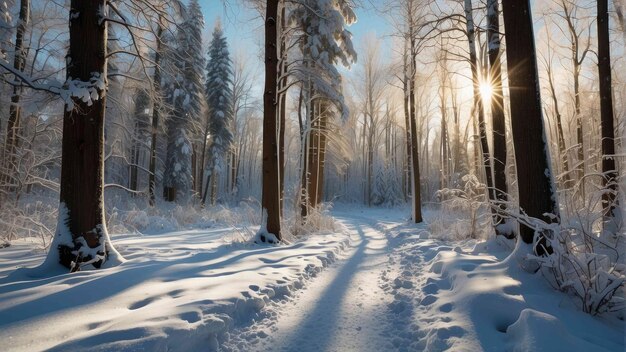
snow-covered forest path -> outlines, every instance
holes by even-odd
[[[405,212],[375,211],[365,210],[365,213],[334,211],[333,215],[350,233],[351,245],[341,258],[310,282],[287,303],[278,303],[267,308],[273,311],[268,317],[250,326],[233,331],[231,339],[224,347],[228,350],[289,351],[388,351],[404,329],[402,315],[410,316],[409,311],[403,312],[405,305],[399,310],[397,289],[413,288],[411,280],[396,279],[399,272],[394,253],[394,241],[388,230],[406,225]],[[424,268],[414,268],[418,271]]]

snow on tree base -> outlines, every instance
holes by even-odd
[[[263,230],[256,233],[253,239],[253,242],[257,244],[277,244],[280,242],[276,236],[274,234],[270,233],[263,229]]]

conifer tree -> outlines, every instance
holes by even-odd
[[[208,164],[206,168],[208,172],[202,203],[206,202],[207,194],[212,194],[211,202],[214,202],[215,194],[216,174],[229,150],[233,139],[233,134],[231,130],[233,117],[232,64],[226,39],[218,22],[213,32],[213,37],[209,47],[209,58],[206,69],[207,75],[205,90],[208,112],[208,117],[205,130],[203,143],[207,143],[207,135],[211,136],[211,143],[208,149]],[[202,161],[206,160],[203,154]]]
[[[184,12],[184,20],[178,32],[178,51],[169,60],[173,60],[178,72],[169,88],[169,97],[173,110],[167,122],[167,154],[165,162],[164,183],[164,197],[166,201],[186,200],[190,194],[192,182],[191,157],[192,149],[189,135],[192,122],[200,119],[203,97],[203,80],[204,58],[202,52],[202,32],[204,25],[203,15],[197,0],[191,0]]]

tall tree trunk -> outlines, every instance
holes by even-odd
[[[207,116],[206,119],[203,134],[201,153],[200,160],[198,164],[198,175],[197,179],[196,184],[198,184],[198,194],[202,195],[203,191],[206,192],[206,189],[203,190],[203,184],[205,176],[205,169],[207,165],[206,155],[208,147],[208,138],[210,133],[209,128],[209,121]],[[201,204],[204,205],[205,196],[201,196],[202,200]]]
[[[576,125],[577,149],[577,153],[578,165],[576,165],[577,173],[577,179],[582,181],[586,170],[586,162],[584,152],[584,143],[583,120],[581,112],[580,85],[580,76],[584,60],[589,49],[587,44],[587,48],[580,52],[580,33],[578,32],[574,23],[575,15],[572,8],[579,5],[569,2],[565,0],[561,0],[561,6],[564,12],[563,17],[567,23],[569,33],[571,42],[571,59],[573,67],[574,103]],[[581,181],[583,198],[585,197],[585,182]]]
[[[420,223],[423,221],[421,207],[421,187],[420,177],[418,144],[417,131],[416,104],[415,97],[416,73],[416,59],[417,53],[416,40],[413,26],[414,22],[412,6],[409,7],[410,31],[410,62],[409,85],[409,110],[411,126],[411,141],[412,193],[413,197],[412,208],[412,218],[415,223]]]
[[[564,135],[562,120],[562,116],[560,112],[558,99],[556,94],[556,90],[554,82],[551,60],[549,57],[546,69],[548,78],[548,82],[551,96],[552,97],[554,113],[556,122],[557,141],[559,150],[560,160],[562,161],[564,178],[563,185],[566,189],[572,187],[572,179],[569,168],[569,158],[568,158]]]
[[[602,153],[602,170],[604,177],[604,183],[605,191],[603,195],[603,205],[607,218],[611,218],[616,207],[617,194],[617,172],[615,162],[615,153],[614,118],[612,96],[612,74],[611,69],[609,25],[608,4],[608,0],[597,0],[597,9],[598,17],[597,21],[598,33],[598,59],[601,117]]]
[[[558,219],[559,211],[549,161],[548,147],[546,141],[546,133],[542,116],[532,17],[529,0],[503,1],[503,12],[507,46],[506,50],[509,82],[511,114],[511,123],[514,145],[517,170],[519,201],[520,208],[531,217],[538,218],[550,223],[553,219],[543,214],[554,214]],[[525,243],[532,243],[534,238],[534,230],[522,224],[520,236]]]
[[[2,171],[6,174],[2,178],[5,184],[9,184],[17,171],[16,158],[16,154],[19,143],[19,131],[21,127],[21,111],[20,100],[23,92],[23,88],[16,78],[11,99],[11,104],[9,110],[9,117],[7,127],[3,161],[5,166]],[[23,72],[25,67],[27,50],[24,46],[24,39],[26,32],[26,28],[30,21],[30,0],[21,0],[20,5],[19,20],[17,25],[14,51],[15,49],[13,65],[14,69],[19,72]]]
[[[489,198],[492,202],[496,200],[492,175],[491,160],[489,149],[488,140],[483,101],[480,92],[480,81],[478,68],[478,63],[475,40],[475,27],[473,17],[472,0],[465,0],[465,11],[467,31],[467,36],[469,44],[469,49],[473,88],[474,108],[477,114],[479,127],[480,144],[482,152],[482,161],[484,166],[485,178],[487,185]]]
[[[161,15],[159,15],[157,26],[156,48],[155,52],[153,81],[152,83],[154,92],[153,93],[153,101],[150,154],[149,167],[149,202],[150,206],[154,206],[156,201],[155,193],[156,185],[156,161],[157,141],[159,125],[162,94],[161,93],[161,64],[162,40],[163,28]]]
[[[58,246],[50,251],[59,250],[59,262],[73,271],[79,270],[81,265],[91,264],[97,268],[111,255],[118,255],[109,240],[106,229],[103,198],[104,158],[104,124],[106,100],[106,90],[94,85],[100,98],[88,104],[79,98],[73,98],[74,107],[66,107],[63,123],[62,162],[60,189],[60,201],[59,224],[55,240]],[[105,82],[107,73],[106,56],[107,22],[102,20],[103,9],[107,6],[105,0],[90,1],[72,0],[70,14],[70,43],[68,55],[67,77],[85,82],[95,79]],[[71,242],[67,243],[68,231],[71,235]]]
[[[134,117],[135,121],[132,139],[131,156],[131,161],[129,167],[129,189],[133,191],[137,191],[138,187],[138,166],[140,151],[140,142],[141,136],[140,123],[139,119],[142,117],[136,113]],[[135,192],[130,195],[135,197]],[[137,111],[137,107],[135,110]]]
[[[441,141],[440,145],[441,157],[441,187],[445,188],[449,187],[449,164],[448,135],[446,119],[446,114],[442,111],[441,126]],[[445,106],[442,110],[446,109]]]
[[[403,105],[405,121],[405,132],[406,154],[406,166],[404,174],[406,182],[404,184],[405,191],[404,194],[405,200],[407,202],[411,187],[411,127],[409,107],[409,72],[408,59],[409,55],[408,50],[408,38],[404,38],[403,61]]]
[[[440,175],[441,189],[449,187],[448,181],[449,179],[449,170],[448,166],[449,156],[448,143],[447,118],[447,76],[446,69],[447,71],[447,58],[444,54],[440,61],[442,63],[440,75],[440,79],[441,83],[439,92],[441,121],[440,128],[441,133],[440,144],[440,156],[441,164]]]
[[[329,114],[329,103],[322,98],[313,102],[310,111],[310,128],[305,140],[304,156],[302,180],[302,193],[301,214],[303,221],[309,215],[311,210],[317,208],[323,199],[325,168],[325,161],[327,138],[327,133]]]
[[[310,103],[309,116],[309,129],[306,135],[305,144],[302,181],[302,187],[303,197],[301,207],[301,216],[304,221],[309,214],[311,210],[316,207],[319,202],[318,197],[320,194],[319,190],[320,180],[320,173],[321,133],[322,135],[321,126],[322,112],[317,99]],[[315,95],[312,88],[310,92],[311,96]]]
[[[279,171],[279,208],[281,215],[283,211],[284,189],[285,167],[285,145],[286,113],[287,81],[288,77],[287,70],[287,56],[288,54],[286,46],[287,35],[286,14],[286,7],[284,1],[280,5],[280,21],[281,25],[280,30],[280,49],[278,94],[279,100],[279,123],[278,127]]]
[[[265,76],[264,99],[263,140],[263,148],[262,153],[263,157],[262,192],[262,208],[267,217],[266,222],[267,231],[275,235],[281,241],[280,216],[280,181],[279,152],[277,124],[277,90],[278,68],[278,49],[277,45],[278,31],[277,21],[279,0],[267,0],[265,23]]]
[[[503,92],[502,83],[500,49],[500,32],[498,0],[488,0],[488,17],[487,15],[488,29],[487,33],[488,39],[488,53],[490,68],[490,83],[492,87],[491,107],[493,135],[493,166],[495,197],[497,205],[503,212],[506,208],[505,203],[507,200],[506,164],[507,158],[506,135]],[[502,234],[497,226],[504,220],[499,213],[494,212],[494,223],[496,226],[496,234]]]

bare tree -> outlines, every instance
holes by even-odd
[[[574,105],[574,116],[576,123],[577,154],[578,164],[575,168],[579,171],[577,179],[581,179],[586,171],[586,162],[584,152],[585,151],[584,144],[583,117],[581,113],[581,99],[580,78],[584,61],[590,51],[591,39],[590,33],[591,27],[588,21],[584,21],[579,13],[579,9],[578,0],[558,0],[561,12],[556,13],[566,22],[566,28],[564,31],[568,35],[570,55],[570,59],[572,67]],[[588,32],[586,42],[584,39],[584,32]],[[583,184],[583,196],[584,194],[584,182]]]
[[[23,92],[23,86],[16,77],[11,98],[11,102],[5,142],[5,146],[3,152],[2,178],[7,185],[11,177],[16,174],[16,164],[15,155],[20,139],[19,135],[22,111],[20,104],[21,96]],[[21,0],[15,39],[13,69],[19,72],[24,72],[28,50],[24,42],[25,40],[26,30],[30,20],[30,0]]]
[[[547,36],[547,53],[542,58],[545,67],[548,83],[549,92],[552,100],[552,108],[556,126],[557,142],[559,158],[562,162],[563,186],[569,189],[572,185],[572,177],[570,174],[569,159],[567,153],[567,149],[564,135],[563,120],[560,108],[559,107],[559,101],[556,89],[554,74],[553,60],[554,52],[551,47],[552,45],[550,32]]]
[[[493,135],[493,172],[494,176],[493,183],[495,194],[494,200],[498,202],[497,205],[501,210],[505,210],[505,203],[507,199],[506,162],[507,156],[506,135],[503,91],[502,87],[500,37],[499,9],[497,0],[488,0],[487,7],[487,19],[488,55],[490,67],[490,78],[489,83],[492,87],[491,102],[491,107]],[[494,212],[494,223],[497,225],[503,221],[501,216],[498,212]],[[498,226],[496,226],[496,233],[501,234]]]

